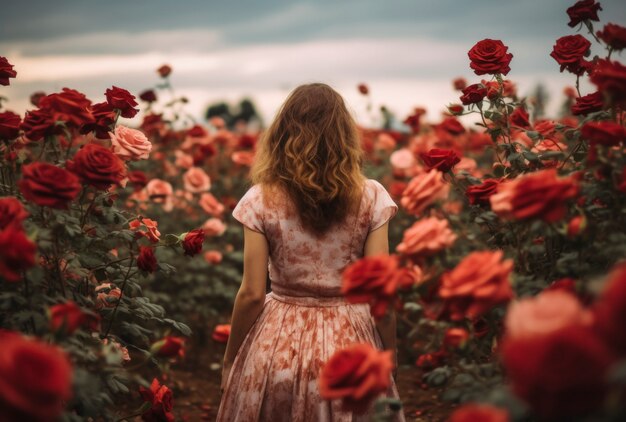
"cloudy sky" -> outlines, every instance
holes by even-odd
[[[102,101],[105,89],[113,85],[123,87],[136,94],[158,82],[156,68],[167,62],[174,70],[171,79],[176,91],[190,99],[189,112],[200,117],[209,103],[222,100],[235,102],[246,96],[251,96],[266,119],[270,119],[290,90],[301,83],[319,81],[329,83],[342,93],[361,122],[368,124],[365,101],[358,93],[355,86],[362,81],[369,85],[374,106],[386,105],[402,119],[414,106],[426,106],[430,119],[437,119],[445,105],[458,100],[458,94],[451,88],[451,79],[464,76],[472,83],[481,81],[470,69],[466,51],[483,38],[501,39],[514,55],[508,77],[517,82],[521,94],[528,94],[541,81],[552,92],[551,111],[559,106],[563,87],[574,83],[573,75],[559,73],[558,66],[549,55],[556,38],[575,33],[567,24],[566,10],[575,0],[313,0],[309,1],[283,0],[123,0],[31,0],[27,2],[8,2],[0,15],[0,55],[6,56],[18,72],[10,87],[0,87],[0,95],[11,99],[5,107],[21,113],[30,107],[27,97],[34,91],[55,92],[66,86],[79,90],[95,101]],[[626,8],[621,0],[602,0],[601,25],[610,22],[626,25]]]

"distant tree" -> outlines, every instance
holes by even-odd
[[[234,107],[225,102],[219,102],[209,105],[205,114],[206,121],[213,117],[221,117],[224,121],[229,129],[233,129],[237,123],[242,121],[249,125],[249,124],[256,123],[262,126],[262,120],[252,100],[248,98],[245,98],[240,101],[238,105]]]
[[[545,108],[548,101],[549,97],[548,91],[542,83],[539,83],[536,87],[532,95],[532,103],[534,106],[532,110],[532,120],[534,121],[541,118],[545,115]]]

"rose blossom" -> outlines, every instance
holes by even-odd
[[[602,9],[600,4],[595,2],[595,0],[580,0],[572,6],[567,9],[566,11],[570,19],[569,26],[573,28],[581,22],[588,20],[591,21],[599,21],[598,11]]]
[[[529,119],[529,114],[522,106],[518,106],[511,114],[509,117],[511,124],[517,126],[521,128],[526,129],[530,128],[531,126]]]
[[[427,256],[435,254],[446,248],[451,247],[457,238],[456,234],[450,230],[449,224],[447,219],[439,219],[436,217],[429,217],[418,220],[409,228],[404,231],[403,239],[396,249],[397,252],[409,256],[414,260],[423,256]]]
[[[169,76],[171,74],[172,70],[171,66],[164,64],[157,69],[157,73],[163,78],[165,78]]]
[[[70,335],[82,326],[88,324],[90,321],[90,316],[83,312],[81,308],[75,303],[69,300],[68,302],[52,306],[49,311],[50,315],[50,329],[53,331],[62,331],[65,335]]]
[[[591,43],[584,37],[578,34],[561,37],[557,40],[550,55],[552,57],[557,61],[560,66],[560,71],[567,69],[568,71],[577,75],[581,75],[585,72],[584,57],[589,50]]]
[[[139,236],[143,236],[149,239],[153,243],[157,243],[160,239],[161,234],[157,228],[158,222],[148,218],[141,218],[140,220],[136,219],[129,222],[129,228],[134,231],[138,231],[137,232]],[[148,231],[138,230],[141,226],[141,225],[145,226]]]
[[[449,349],[454,349],[463,348],[467,342],[469,338],[469,334],[467,330],[463,328],[457,327],[453,327],[446,330],[444,335],[443,344],[444,348]]]
[[[425,153],[421,153],[420,156],[426,166],[426,170],[436,169],[444,173],[449,171],[461,160],[454,151],[444,149],[434,148]]]
[[[106,148],[97,144],[87,144],[80,149],[75,155],[73,160],[68,160],[66,167],[81,178],[83,182],[91,185],[98,189],[103,190],[109,189],[112,184],[122,185],[126,174],[126,168],[123,161]]]
[[[254,161],[255,156],[254,152],[246,151],[237,151],[232,153],[231,160],[236,164],[244,166],[251,166]]]
[[[597,37],[606,43],[612,50],[619,51],[626,48],[626,28],[622,26],[610,23],[609,23],[604,26],[603,30],[597,32]]]
[[[474,319],[488,311],[498,304],[509,301],[514,295],[509,280],[513,265],[513,261],[509,259],[502,261],[503,251],[479,251],[468,254],[452,271],[442,274],[439,290],[439,296],[443,298],[449,311],[452,320],[460,320],[464,317]]]
[[[402,148],[395,151],[390,155],[389,159],[392,166],[396,169],[400,169],[404,170],[413,167],[416,163],[415,156],[408,148]]]
[[[19,133],[19,129],[21,124],[21,117],[17,114],[10,111],[0,113],[0,139],[7,140],[12,140],[18,137]]]
[[[464,404],[453,412],[447,422],[510,422],[511,420],[506,410],[495,407],[490,405],[469,403],[471,404]]]
[[[69,357],[61,348],[36,339],[30,339],[16,332],[6,331],[0,331],[0,391],[0,407],[2,411],[2,419],[6,421],[48,421],[60,418],[66,404],[72,398],[72,368]]]
[[[403,191],[400,203],[408,213],[418,216],[430,205],[440,199],[446,199],[448,195],[450,187],[443,180],[443,174],[435,168],[428,172],[415,176],[409,183],[405,190]]]
[[[589,141],[593,145],[599,144],[607,147],[616,146],[626,141],[626,128],[619,124],[611,121],[603,121],[595,122],[591,121],[584,124],[581,129],[581,134],[582,138]]]
[[[176,149],[175,153],[176,161],[175,159],[175,164],[176,166],[181,168],[188,169],[192,168],[194,164],[194,161],[192,156],[182,151]]]
[[[510,304],[505,318],[506,336],[514,339],[524,337],[530,337],[549,333],[570,325],[590,325],[593,319],[591,312],[585,309],[575,295],[561,290],[547,290],[534,297],[521,299]]]
[[[211,182],[209,176],[205,172],[205,171],[198,167],[191,167],[183,176],[184,186],[186,190],[192,193],[198,193],[202,192],[207,191],[211,188]]]
[[[222,343],[226,343],[228,340],[231,330],[231,325],[229,324],[220,324],[215,327],[213,332],[212,335],[212,339],[218,342]]]
[[[513,56],[511,53],[507,53],[508,47],[503,44],[501,40],[484,39],[473,46],[468,53],[470,60],[470,66],[474,71],[476,75],[491,74],[501,74],[506,75],[510,70],[509,64]]]
[[[157,101],[157,97],[155,91],[152,89],[148,89],[143,91],[142,91],[139,96],[140,99],[146,102],[150,103],[155,102]]]
[[[158,267],[158,263],[154,253],[154,249],[152,247],[140,246],[139,249],[139,255],[137,259],[137,267],[141,270],[150,273],[154,273]]]
[[[19,226],[15,225],[10,225],[0,232],[0,277],[9,282],[16,282],[21,280],[22,276],[21,272],[35,265],[35,257],[36,245],[27,237]]]
[[[495,194],[500,183],[500,179],[493,179],[489,178],[484,180],[481,184],[468,186],[466,190],[466,195],[468,198],[471,205],[482,205],[489,204],[490,198],[493,194]]]
[[[175,418],[172,412],[173,408],[173,392],[166,386],[160,384],[158,380],[154,378],[149,390],[140,385],[139,391],[142,398],[145,402],[150,403],[150,405],[141,416],[144,421],[174,422]]]
[[[39,103],[40,109],[50,114],[52,122],[61,121],[69,126],[79,128],[84,125],[94,123],[95,119],[91,111],[91,102],[84,94],[72,89],[67,88],[63,88],[62,92],[50,94],[42,98]]]
[[[202,193],[198,202],[198,203],[202,208],[205,212],[215,217],[221,216],[225,209],[224,205],[219,202],[211,193]]]
[[[116,112],[110,104],[106,102],[102,102],[93,105],[91,109],[95,120],[93,123],[83,125],[80,131],[81,134],[86,134],[90,132],[94,132],[97,139],[110,139],[109,133],[117,118]]]
[[[566,201],[575,197],[578,193],[578,185],[572,177],[558,179],[556,169],[546,169],[521,176],[509,181],[503,182],[498,186],[497,193],[491,196],[490,201],[492,210],[501,217],[521,220],[538,218],[548,222],[555,222],[563,218],[567,211]]]
[[[151,352],[154,356],[165,357],[169,358],[178,356],[183,357],[184,355],[184,346],[185,342],[184,338],[180,337],[172,336],[167,336],[155,343],[151,347]]]
[[[322,398],[327,400],[342,399],[342,410],[361,414],[365,412],[374,400],[377,397],[388,389],[391,383],[391,372],[394,367],[391,350],[381,351],[366,343],[357,343],[335,351],[321,369],[318,380],[319,391]]]
[[[59,209],[67,209],[69,202],[73,201],[78,195],[81,189],[78,177],[72,173],[66,170],[51,164],[40,162],[35,162],[22,167],[22,178],[18,181],[18,186],[25,199],[38,205]]]
[[[106,101],[115,109],[120,110],[121,117],[130,118],[135,116],[139,111],[139,109],[133,108],[139,104],[135,100],[135,96],[126,90],[115,86],[105,91]]]
[[[612,61],[600,58],[590,76],[590,81],[598,87],[598,91],[602,92],[611,99],[614,103],[621,105],[626,104],[626,66],[616,61]]]
[[[17,72],[12,68],[15,66],[9,63],[6,57],[0,56],[0,85],[7,86],[9,85],[9,78],[16,78]]]
[[[24,208],[21,202],[15,197],[8,196],[0,198],[0,230],[6,229],[7,227],[12,226],[21,227],[22,221],[26,219],[29,215],[29,214]]]
[[[571,110],[572,114],[577,115],[584,115],[602,110],[604,105],[602,93],[600,92],[595,92],[581,97],[577,97],[574,104],[571,106]]]
[[[170,199],[173,193],[173,189],[172,185],[168,182],[160,179],[151,179],[147,184],[145,188],[147,194],[151,201],[158,203],[163,203]]]
[[[487,94],[487,89],[484,85],[480,84],[473,84],[468,86],[461,91],[463,95],[459,97],[463,105],[467,105],[472,104],[481,103]]]
[[[223,258],[222,253],[216,250],[208,250],[203,256],[205,261],[210,264],[219,264],[222,260]]]
[[[210,218],[203,224],[202,229],[206,236],[210,237],[215,236],[221,236],[226,229],[226,225],[218,218]]]
[[[188,256],[193,256],[201,252],[203,245],[205,237],[204,231],[201,229],[194,229],[185,234],[182,242],[182,246],[184,250],[184,254]]]
[[[121,125],[116,125],[114,132],[109,132],[113,148],[114,153],[123,160],[133,160],[148,159],[152,146],[152,145],[145,135],[139,130],[128,128]]]
[[[345,267],[342,273],[342,281],[341,292],[349,303],[369,303],[372,316],[379,318],[383,317],[388,306],[394,301],[397,289],[410,286],[415,282],[413,275],[408,269],[399,267],[398,257],[394,255],[381,254],[374,256],[366,256]]]
[[[569,420],[599,408],[605,397],[607,372],[614,359],[608,347],[586,326],[574,324],[546,334],[512,339],[508,338],[502,342],[501,351],[503,363],[515,394],[529,404],[533,411],[543,420]]]
[[[120,289],[116,287],[112,287],[112,283],[103,283],[95,288],[96,298],[96,309],[109,308],[116,306],[116,304],[120,299],[122,294]]]

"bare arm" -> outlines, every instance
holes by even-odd
[[[224,359],[224,366],[232,364],[242,343],[251,327],[263,309],[265,298],[265,293],[268,264],[268,245],[265,236],[244,226],[244,267],[242,283],[235,300],[231,324],[231,332],[227,344]]]
[[[389,350],[393,352],[395,366],[397,367],[396,334],[396,315],[394,309],[389,309],[383,318],[376,321],[376,326],[382,340],[384,349]],[[366,240],[364,250],[364,256],[368,256],[382,254],[389,254],[388,233],[388,222],[380,227],[370,232]],[[394,369],[394,378],[397,371],[397,369]]]

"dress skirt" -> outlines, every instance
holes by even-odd
[[[348,304],[343,297],[298,297],[281,295],[271,291],[266,296],[264,308],[248,332],[235,358],[222,396],[217,418],[217,422],[252,422],[256,421],[277,422],[329,422],[368,421],[373,413],[373,405],[366,414],[358,415],[340,410],[340,400],[327,401],[320,397],[317,381],[319,371],[335,351],[357,342],[367,342],[382,350],[382,342],[367,304]],[[391,384],[385,396],[400,399],[393,377]],[[403,422],[404,418],[401,410],[395,420]]]

